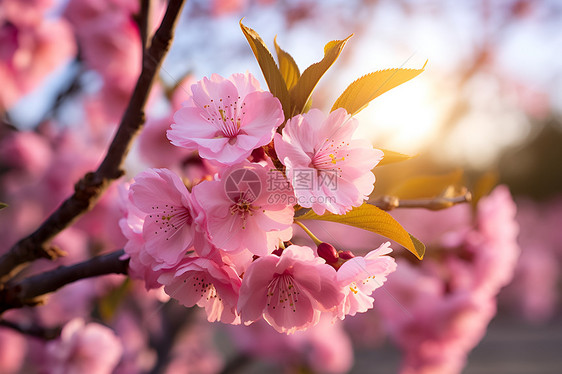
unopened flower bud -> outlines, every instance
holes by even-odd
[[[351,251],[339,251],[338,254],[341,259],[348,260],[355,257]]]
[[[334,246],[328,243],[323,242],[319,244],[317,248],[317,252],[318,256],[326,260],[326,263],[331,264],[335,264],[338,260],[338,254]]]
[[[283,252],[284,249],[280,247],[280,248],[275,249],[272,253],[273,254],[280,257]]]

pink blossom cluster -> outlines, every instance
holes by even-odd
[[[562,233],[559,229],[562,225],[562,197],[558,197],[541,202],[524,199],[517,200],[517,220],[520,226],[520,233],[518,239],[521,249],[521,254],[515,270],[514,280],[502,293],[500,300],[515,314],[522,316],[527,320],[534,323],[545,323],[557,315],[561,305],[559,287],[561,278],[562,258]]]
[[[74,319],[66,324],[61,333],[60,338],[47,344],[47,349],[45,357],[45,361],[42,366],[43,372],[54,374],[75,374],[88,372],[94,374],[102,374],[111,372],[117,365],[121,357],[123,348],[121,342],[114,332],[108,328],[96,323],[85,324],[84,320],[78,319]]]
[[[362,204],[373,189],[374,176],[371,170],[383,156],[367,142],[350,139],[358,123],[341,108],[327,115],[316,109],[289,119],[280,130],[285,119],[279,100],[270,93],[261,90],[256,79],[251,74],[235,74],[227,79],[216,75],[192,85],[190,97],[174,115],[174,122],[166,133],[172,144],[198,153],[217,173],[202,177],[198,183],[186,182],[177,174],[166,168],[152,168],[138,174],[124,192],[124,217],[119,224],[128,241],[125,247],[132,275],[145,280],[147,288],[164,287],[165,292],[185,306],[198,305],[205,308],[208,320],[234,324],[250,324],[262,318],[280,332],[290,333],[316,325],[323,314],[342,319],[347,315],[364,312],[373,306],[372,292],[386,281],[386,276],[395,270],[395,261],[387,255],[391,250],[388,243],[362,257],[340,256],[339,261],[331,262],[338,252],[330,254],[309,247],[291,244],[295,206],[311,208],[318,213],[330,212],[340,214]],[[303,190],[298,173],[309,176],[313,184]],[[284,169],[277,169],[269,155],[275,154]],[[266,154],[261,147],[267,147],[270,153]]]
[[[398,270],[385,287],[388,293],[380,295],[377,305],[385,328],[404,354],[401,373],[460,373],[465,365],[467,354],[483,338],[488,324],[495,315],[499,290],[511,281],[520,250],[517,243],[518,225],[515,219],[516,207],[506,186],[499,186],[489,196],[482,199],[478,204],[475,216],[475,225],[471,221],[470,206],[461,205],[435,213],[427,211],[400,212],[401,218],[411,223],[412,232],[433,232],[432,237],[426,237],[430,255],[422,263],[413,265],[405,261],[399,260]],[[432,225],[434,230],[425,230]],[[446,221],[446,225],[438,224]]]
[[[139,2],[128,0],[94,0],[82,1],[70,0],[64,12],[64,16],[71,24],[78,44],[80,48],[84,65],[97,73],[101,81],[101,89],[85,97],[85,109],[91,119],[97,118],[95,125],[100,126],[108,122],[114,123],[120,118],[141,70],[141,63],[142,47],[138,27],[133,17],[139,10]]]
[[[312,328],[289,335],[277,333],[269,327],[265,321],[259,321],[249,326],[239,326],[228,325],[226,329],[236,348],[240,353],[261,360],[266,360],[286,368],[285,372],[309,371],[315,373],[348,373],[353,365],[353,349],[351,340],[344,328],[342,321],[334,321],[328,316],[323,316],[318,324]]]
[[[70,60],[76,52],[76,45],[74,41],[70,25],[64,19],[50,19],[44,16],[53,5],[52,1],[46,0],[27,1],[9,0],[3,0],[1,4],[0,17],[0,80],[2,84],[2,90],[0,90],[0,113],[12,107],[21,98],[39,86],[42,81],[54,70]]]

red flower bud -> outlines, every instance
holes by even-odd
[[[338,253],[340,258],[346,260],[348,260],[355,257],[351,251],[339,251]]]
[[[317,252],[318,256],[326,260],[326,263],[331,264],[335,264],[338,260],[338,254],[335,248],[335,247],[328,243],[323,242],[319,244],[317,248]]]

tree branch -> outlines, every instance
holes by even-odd
[[[45,244],[56,235],[70,225],[80,216],[91,209],[110,183],[123,175],[122,164],[129,151],[133,139],[138,133],[145,121],[144,109],[150,90],[164,58],[170,46],[173,35],[173,31],[183,4],[185,0],[170,0],[169,4],[161,24],[155,34],[149,47],[143,54],[143,63],[142,70],[128,105],[117,131],[104,159],[95,172],[87,173],[75,186],[75,192],[59,206],[57,210],[49,216],[37,230],[14,245],[10,250],[0,258],[0,283],[5,282],[14,276],[29,262],[39,258],[55,259],[63,253]]]
[[[150,27],[149,23],[150,19],[150,0],[140,0],[140,10],[139,14],[135,15],[134,19],[139,27],[140,34],[141,40],[143,47],[143,51],[149,47],[149,37]]]
[[[465,192],[457,196],[451,197],[440,196],[435,198],[427,199],[422,199],[402,200],[397,197],[385,195],[375,200],[368,201],[369,203],[383,210],[388,211],[397,208],[422,208],[432,210],[439,210],[446,209],[458,204],[470,202],[472,198],[471,193],[467,191],[462,191]]]
[[[230,374],[241,373],[246,366],[252,362],[252,358],[248,355],[243,353],[239,353],[228,361],[220,372],[220,374]]]
[[[110,274],[127,274],[129,259],[123,260],[119,258],[125,253],[122,249],[108,254],[92,258],[86,261],[69,266],[63,266],[22,280],[18,282],[8,282],[0,292],[0,314],[9,309],[42,304],[44,295],[53,292],[66,285],[75,281],[87,278]]]
[[[59,337],[62,329],[61,327],[47,328],[35,324],[25,325],[17,324],[13,322],[5,320],[0,320],[0,327],[4,327],[9,328],[18,332],[22,334],[27,335],[45,340],[50,340],[55,339]]]

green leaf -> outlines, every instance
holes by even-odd
[[[274,39],[274,43],[279,63],[279,69],[289,91],[297,82],[300,76],[300,72],[298,67],[296,63],[290,54],[280,48],[276,41],[276,36]]]
[[[353,209],[345,215],[339,215],[328,213],[321,216],[315,214],[312,210],[299,217],[294,218],[297,220],[320,220],[340,223],[370,231],[386,237],[399,243],[421,260],[425,253],[425,247],[422,242],[417,239],[410,234],[388,213],[374,206],[365,203],[361,206]]]
[[[372,100],[393,88],[415,77],[424,71],[427,61],[421,69],[390,69],[377,71],[366,75],[358,79],[348,86],[334,104],[331,111],[340,108],[344,108],[349,114],[354,115],[366,107]]]
[[[320,79],[336,60],[340,54],[348,40],[353,36],[351,35],[343,40],[338,40],[332,41],[326,44],[324,50],[324,58],[319,62],[311,65],[303,72],[295,86],[290,91],[292,111],[292,115],[302,113],[311,96],[313,91]]]
[[[0,210],[5,208],[8,207],[8,204],[1,202],[0,203]]]
[[[128,277],[121,284],[110,291],[99,300],[98,305],[98,310],[101,318],[105,321],[110,321],[115,314],[122,302],[126,296],[130,291],[131,287],[131,283]]]
[[[417,156],[412,156],[400,153],[393,151],[382,149],[380,150],[383,151],[384,155],[383,159],[379,162],[377,166],[381,166],[403,161],[405,161],[412,158]]]
[[[281,73],[275,62],[273,57],[258,33],[242,24],[240,20],[240,26],[252,50],[261,69],[267,84],[271,93],[280,100],[286,119],[290,118],[290,98],[288,89]]]

